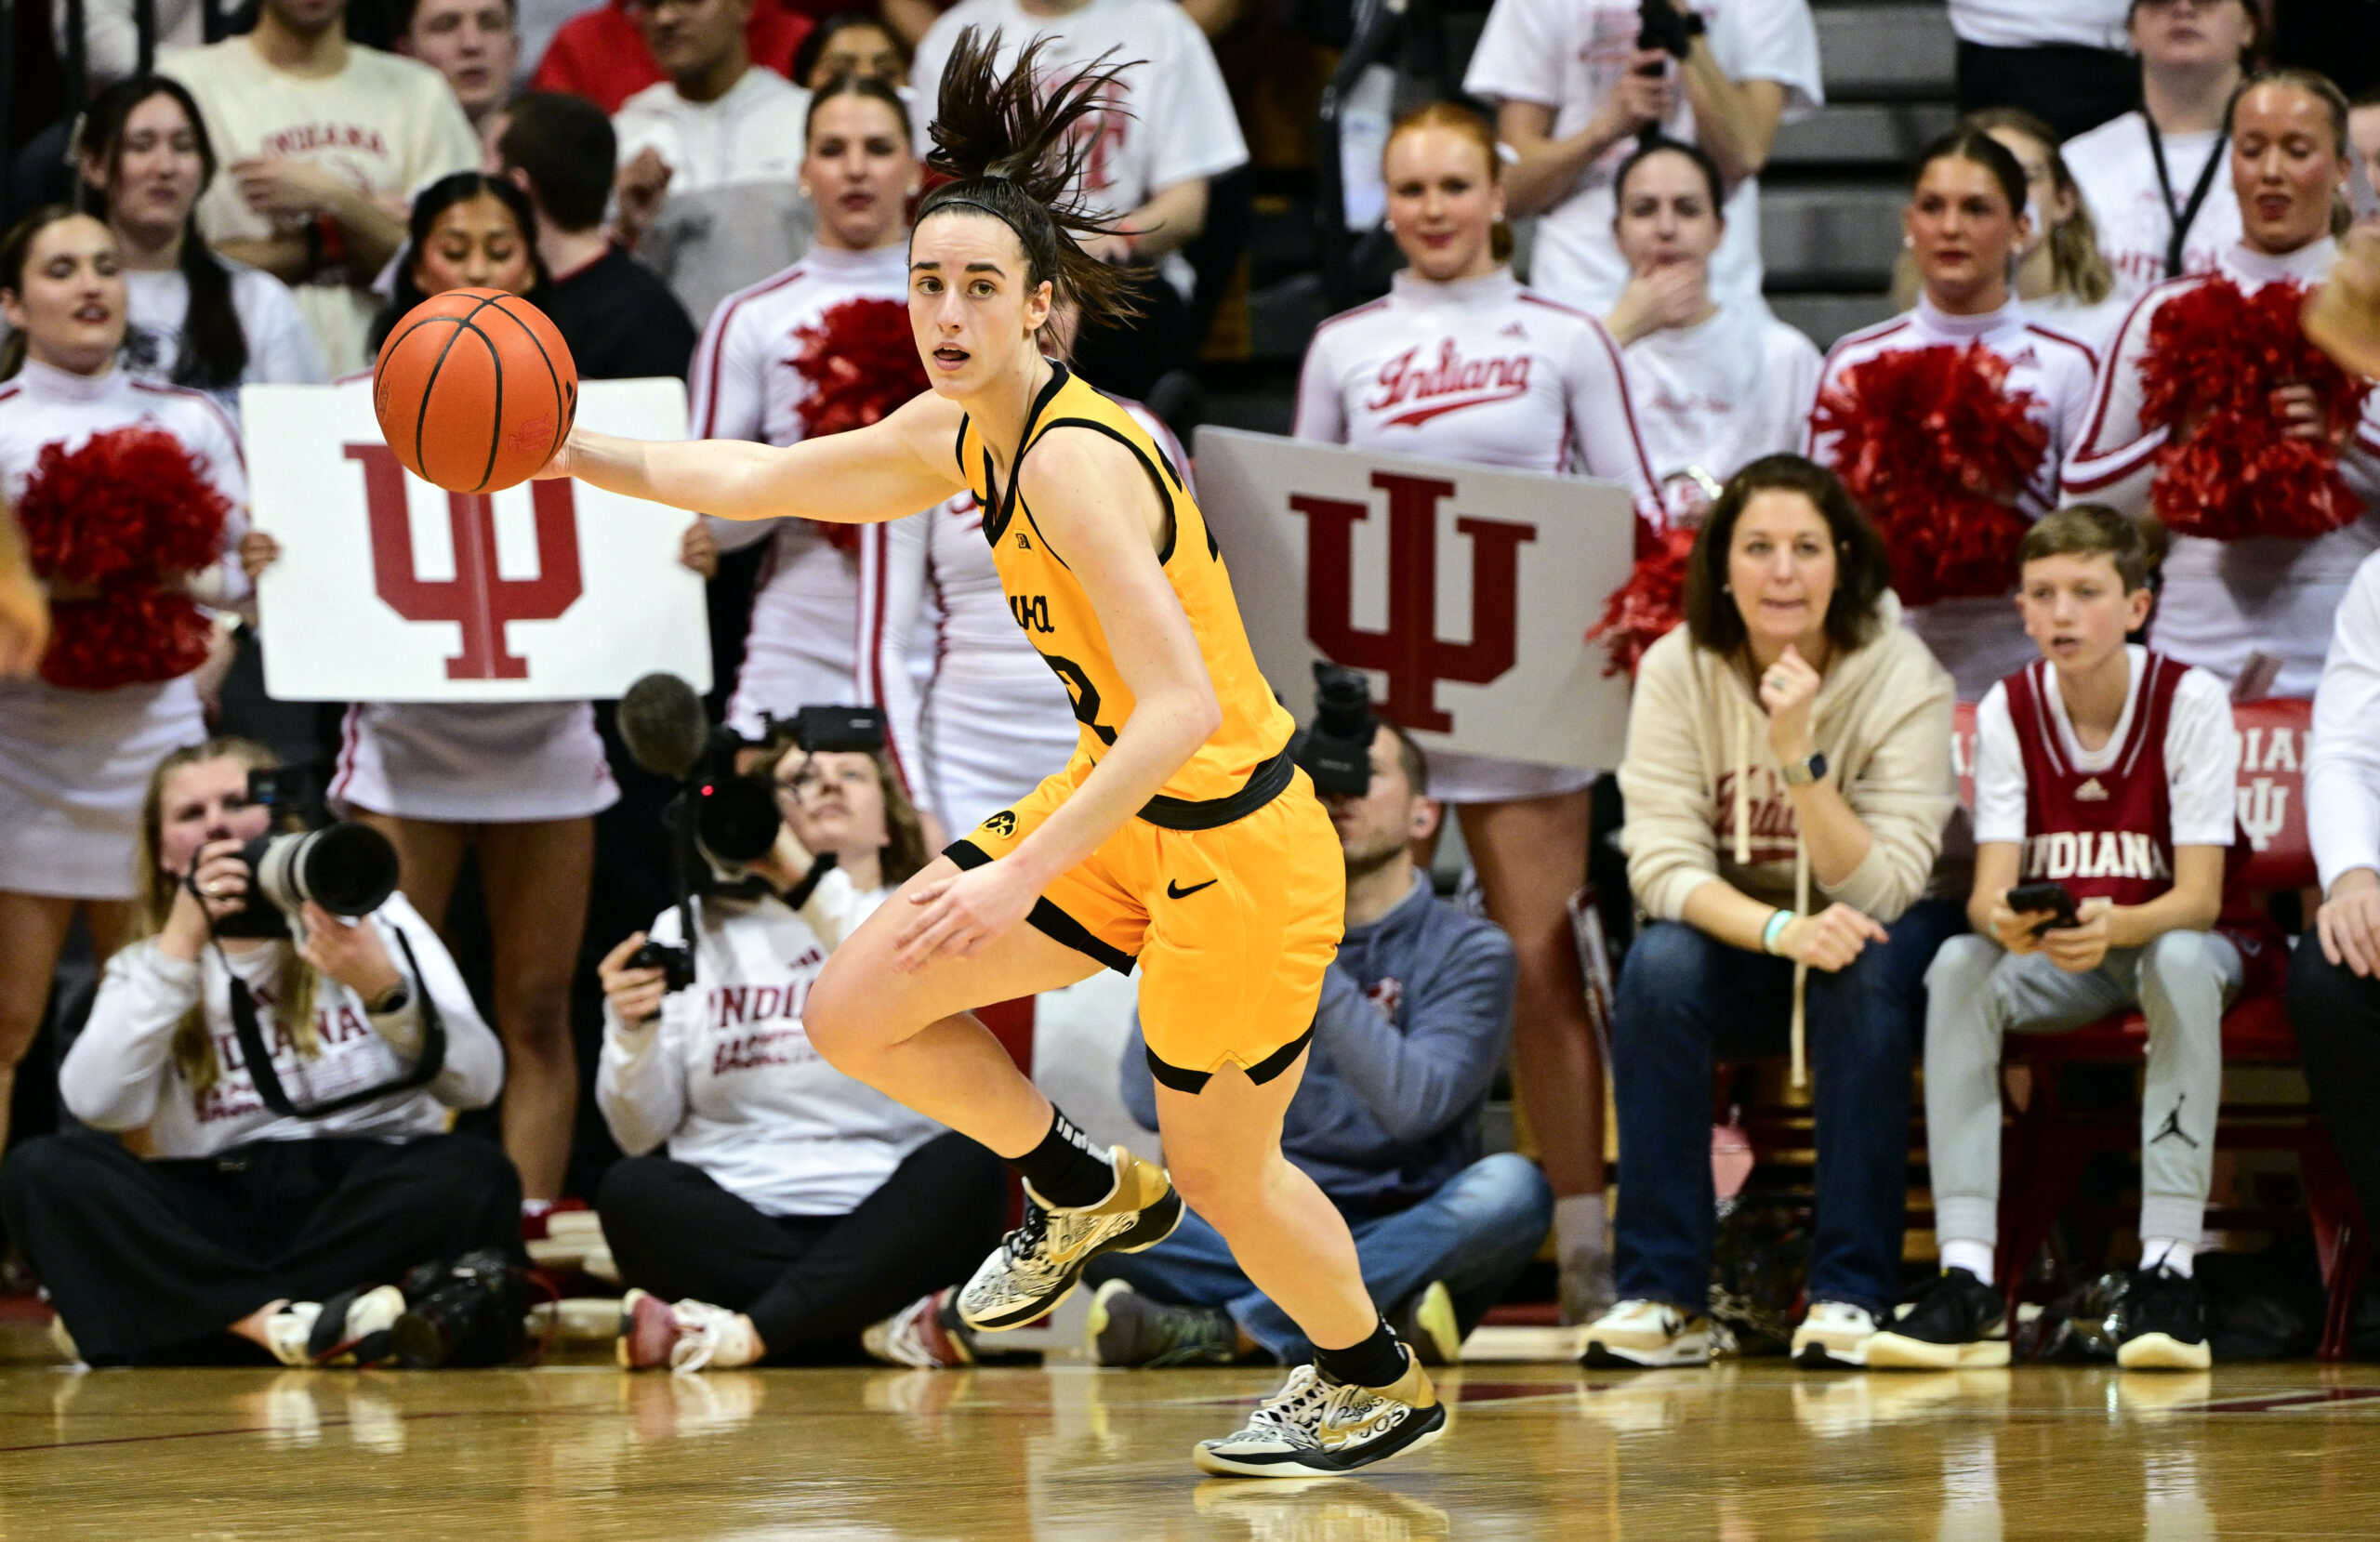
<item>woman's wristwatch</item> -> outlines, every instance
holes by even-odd
[[[411,987],[401,978],[377,996],[365,1004],[368,1015],[378,1017],[401,1011],[412,1002]]]
[[[1787,762],[1782,769],[1782,779],[1788,788],[1798,788],[1814,784],[1825,778],[1829,768],[1827,759],[1822,751],[1814,751],[1800,759]]]

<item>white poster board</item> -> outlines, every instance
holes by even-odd
[[[704,580],[678,561],[681,538],[694,516],[565,481],[534,482],[486,496],[448,494],[402,469],[384,442],[374,414],[368,376],[330,386],[248,385],[241,397],[253,525],[275,537],[283,555],[259,577],[258,594],[266,689],[277,700],[499,702],[614,698],[645,672],[667,669],[706,692],[711,679]],[[688,421],[684,385],[672,378],[584,383],[576,422],[598,430],[649,439],[684,439]]]
[[[1616,766],[1624,739],[1629,701],[1626,679],[1605,676],[1606,650],[1584,639],[1633,567],[1635,520],[1628,491],[1614,483],[1489,467],[1434,462],[1211,427],[1197,433],[1196,469],[1199,500],[1221,543],[1261,666],[1302,720],[1311,711],[1311,662],[1323,658],[1372,672],[1375,702],[1427,747],[1590,769]]]

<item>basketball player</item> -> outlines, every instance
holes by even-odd
[[[1301,1077],[1322,975],[1339,940],[1344,881],[1334,833],[1309,782],[1286,753],[1293,724],[1258,672],[1216,545],[1177,471],[1127,413],[1040,352],[1036,340],[1062,293],[1091,314],[1119,314],[1123,279],[1076,244],[1107,228],[1073,201],[1090,137],[1071,138],[1120,72],[1104,63],[1041,86],[1037,45],[998,74],[996,42],[969,30],[944,74],[932,164],[955,178],[925,196],[910,246],[909,314],[932,389],[873,426],[779,449],[747,442],[642,443],[578,430],[545,473],[722,517],[881,521],[968,492],[977,497],[1012,611],[1073,697],[1080,749],[1065,770],[952,845],[854,933],[826,965],[807,1004],[809,1035],[832,1063],[1007,1156],[1027,1182],[1027,1217],[960,1291],[959,1316],[978,1330],[1017,1326],[1043,1315],[1074,1288],[1092,1255],[1150,1247],[1172,1231],[1186,1197],[1224,1234],[1247,1274],[1286,1310],[1318,1350],[1238,1432],[1196,1449],[1202,1470],[1261,1476],[1336,1475],[1421,1446],[1440,1433],[1447,1416],[1427,1377],[1366,1295],[1347,1226],[1318,1188],[1280,1155],[1281,1119]],[[969,1008],[1064,986],[1137,959],[1145,974],[1139,995],[1167,1150],[1182,1185],[1119,1146],[1103,1154],[1018,1070]]]
[[[1937,1369],[2008,1364],[2004,1298],[1995,1281],[2003,1041],[2005,1034],[2061,1032],[2135,1006],[2147,1016],[2149,1049],[2142,1109],[2142,1259],[2123,1299],[2117,1363],[2127,1370],[2203,1370],[2212,1363],[2193,1261],[2202,1236],[2221,1082],[2221,1013],[2253,975],[2270,979],[2285,953],[2277,931],[2253,922],[2234,877],[2236,735],[2227,692],[2218,678],[2124,641],[2148,620],[2151,600],[2143,537],[2132,521],[2104,506],[2076,505],[2043,517],[2024,537],[2018,605],[2041,656],[1990,689],[1977,710],[1975,760],[1977,865],[1968,911],[1976,934],[1950,939],[1930,966],[1924,1066],[1927,1121],[1942,1273],[1912,1309],[1868,1341],[1869,1367]],[[2048,884],[2063,895],[2028,894]]]

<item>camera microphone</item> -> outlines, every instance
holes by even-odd
[[[618,729],[632,758],[644,769],[674,780],[684,780],[702,760],[710,741],[710,727],[702,699],[688,682],[674,674],[654,671],[635,680],[621,698],[617,715]]]

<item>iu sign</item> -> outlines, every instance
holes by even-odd
[[[1229,429],[1201,428],[1196,454],[1199,499],[1220,539],[1261,666],[1302,719],[1310,711],[1310,663],[1319,658],[1373,672],[1375,701],[1432,748],[1587,768],[1616,766],[1624,738],[1628,703],[1625,680],[1604,677],[1605,651],[1583,637],[1631,570],[1634,517],[1627,491],[1616,485],[1541,473],[1416,460]]]
[[[260,577],[258,599],[267,691],[284,700],[495,702],[617,697],[639,674],[664,668],[708,689],[709,652],[703,581],[676,560],[690,516],[569,481],[539,481],[490,495],[448,494],[406,473],[380,438],[365,376],[331,387],[249,386],[241,394],[255,525],[276,538],[283,557]],[[644,437],[681,437],[687,415],[682,385],[673,379],[586,383],[578,420],[591,427]]]

